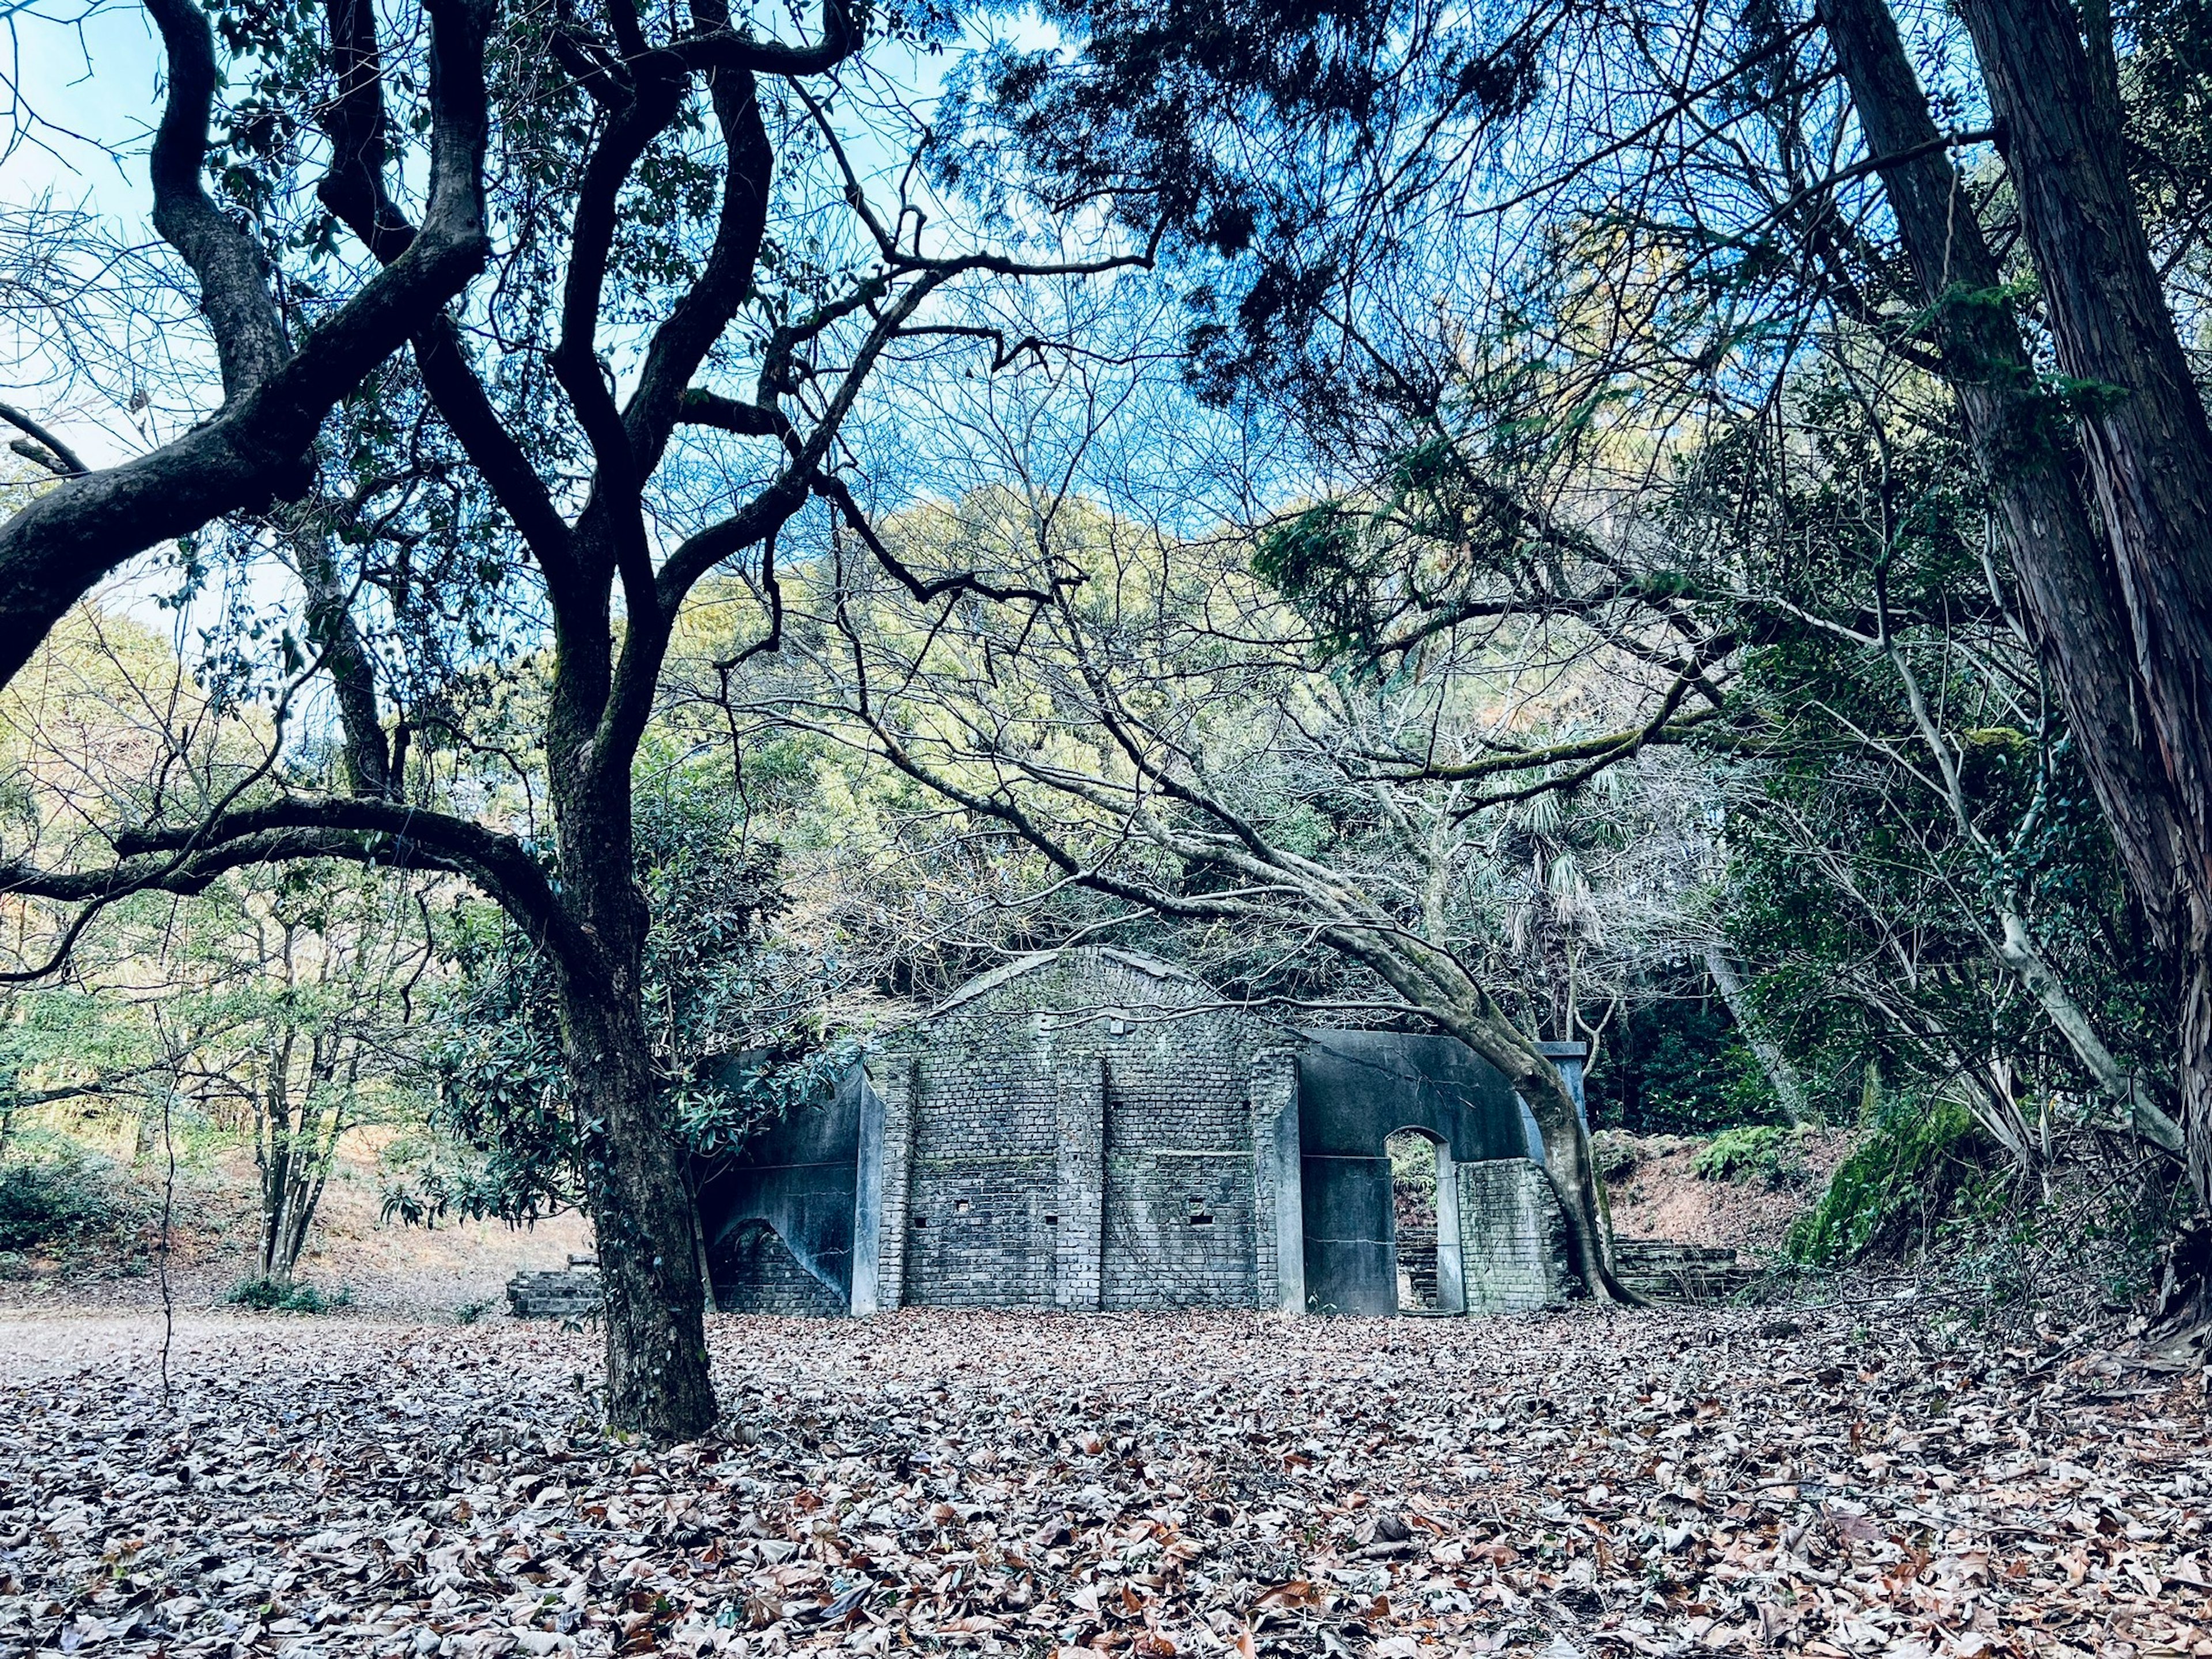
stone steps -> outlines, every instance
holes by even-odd
[[[1398,1310],[1402,1313],[1434,1312],[1438,1296],[1438,1230],[1433,1222],[1410,1221],[1401,1214],[1396,1224],[1396,1257],[1401,1282]]]
[[[1624,1285],[1657,1302],[1710,1302],[1723,1300],[1759,1279],[1761,1269],[1741,1261],[1732,1248],[1697,1246],[1669,1241],[1615,1239],[1616,1267]]]

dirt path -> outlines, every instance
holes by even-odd
[[[1856,1134],[1832,1131],[1791,1137],[1777,1178],[1758,1174],[1739,1180],[1707,1180],[1696,1175],[1693,1164],[1707,1142],[1702,1138],[1661,1135],[1638,1138],[1608,1131],[1604,1139],[1613,1156],[1626,1165],[1608,1181],[1610,1209],[1616,1231],[1625,1238],[1662,1240],[1703,1246],[1726,1246],[1762,1259],[1779,1251],[1793,1220],[1817,1199],[1836,1169],[1857,1143]]]

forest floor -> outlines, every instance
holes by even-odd
[[[1607,1151],[1627,1165],[1607,1180],[1612,1220],[1620,1237],[1634,1239],[1659,1239],[1694,1245],[1733,1247],[1758,1259],[1778,1251],[1790,1223],[1822,1189],[1860,1139],[1855,1132],[1830,1130],[1790,1136],[1788,1156],[1775,1176],[1755,1174],[1742,1179],[1713,1181],[1697,1176],[1693,1166],[1697,1155],[1710,1143],[1706,1138],[1668,1135],[1629,1136],[1614,1130],[1601,1137]]]
[[[1065,1316],[909,1311],[860,1322],[716,1317],[710,1335],[725,1425],[702,1442],[659,1452],[604,1437],[592,1425],[597,1335],[543,1326],[188,1314],[179,1326],[164,1404],[155,1322],[143,1315],[0,1312],[0,1652],[246,1656],[866,1652],[1361,1655],[1688,1653],[2212,1656],[2212,1565],[2203,1528],[2212,1480],[2203,1376],[2135,1368],[2077,1334],[1978,1331],[1904,1297],[1828,1308],[1711,1308],[1475,1321],[1289,1321],[1240,1314]]]

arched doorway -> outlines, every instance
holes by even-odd
[[[1430,1134],[1414,1128],[1402,1128],[1388,1136],[1385,1149],[1390,1164],[1397,1310],[1407,1314],[1433,1313],[1441,1310],[1438,1264],[1438,1144]]]

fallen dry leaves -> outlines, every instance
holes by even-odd
[[[602,1437],[590,1416],[594,1339],[540,1328],[383,1326],[272,1316],[185,1349],[171,1415],[143,1358],[112,1357],[64,1378],[0,1387],[0,1650],[230,1656],[887,1652],[1192,1654],[1675,1653],[2212,1655],[2212,1571],[2203,1529],[2208,1462],[2202,1378],[2134,1375],[2085,1347],[1940,1338],[1900,1308],[1822,1312],[1695,1310],[1504,1321],[1292,1322],[1235,1315],[1063,1317],[910,1312],[864,1322],[718,1319],[712,1337],[727,1425],[711,1440],[659,1453]]]

